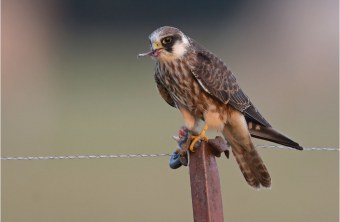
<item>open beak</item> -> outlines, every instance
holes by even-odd
[[[153,43],[152,44],[152,50],[150,52],[142,53],[138,54],[138,58],[139,57],[147,56],[158,57],[160,53],[160,50],[164,49],[163,48],[159,42],[155,42]]]
[[[144,53],[142,53],[138,54],[138,57],[142,57],[147,56],[157,57],[159,54],[158,50],[152,50],[152,51]]]

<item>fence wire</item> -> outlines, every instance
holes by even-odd
[[[168,157],[173,155],[174,154],[166,153],[161,153],[159,154],[122,154],[100,155],[78,155],[56,156],[5,156],[1,156],[1,158],[0,159],[5,161],[10,160],[63,160],[68,159],[66,160],[81,159],[96,159],[117,158],[134,158],[155,157]],[[278,149],[295,150],[294,148],[286,147],[287,146],[273,145],[256,145],[257,148]],[[315,147],[317,148],[306,148],[301,152],[306,151],[340,151],[340,149],[338,148],[319,148]]]

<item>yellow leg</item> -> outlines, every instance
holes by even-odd
[[[206,123],[199,135],[195,136],[191,136],[192,140],[193,139],[191,143],[189,148],[191,152],[194,152],[194,146],[199,140],[208,141],[208,137],[206,136],[205,135],[205,134],[208,129],[208,125]]]

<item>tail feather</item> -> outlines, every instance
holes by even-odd
[[[248,125],[249,133],[250,131],[251,136],[257,138],[273,142],[286,146],[294,148],[298,150],[303,150],[303,147],[302,147],[297,143],[290,139],[286,136],[273,129],[272,127],[266,127],[251,121],[247,121]]]
[[[233,148],[232,150],[236,160],[245,179],[249,185],[257,189],[261,187],[262,186],[267,188],[271,187],[271,179],[267,169],[263,162],[261,158],[255,149],[253,149],[249,152],[247,151],[240,153],[234,150],[239,150]]]
[[[243,175],[248,184],[258,190],[261,186],[268,188],[271,186],[271,178],[266,167],[263,162],[257,151],[251,141],[248,133],[248,137],[246,140],[247,142],[242,141],[235,137],[226,126],[223,131],[223,134],[225,138],[230,144],[232,148],[232,151],[238,164]]]

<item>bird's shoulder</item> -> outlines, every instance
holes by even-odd
[[[239,88],[235,77],[231,71],[225,63],[218,57],[213,53],[208,50],[203,46],[193,39],[190,39],[191,49],[191,53],[190,66],[194,75],[197,74],[215,77],[226,78],[228,85],[228,89],[238,90]]]
[[[246,117],[246,119],[253,120],[259,123],[264,126],[271,126],[258,111],[252,103],[247,95],[243,91],[239,86],[234,75],[225,63],[215,55],[211,52],[206,49],[194,40],[192,38],[190,41],[192,47],[190,63],[191,71],[199,83],[205,91],[222,102],[231,106],[235,109],[243,113]]]
[[[206,92],[207,92],[218,99],[225,104],[237,102],[233,100],[232,96],[238,93],[242,93],[243,102],[247,102],[247,104],[243,104],[243,107],[239,107],[236,109],[244,109],[250,103],[249,99],[242,91],[239,86],[234,75],[224,62],[211,52],[206,49],[194,40],[190,39],[191,47],[192,45],[191,55],[189,61],[189,66],[192,73]]]

